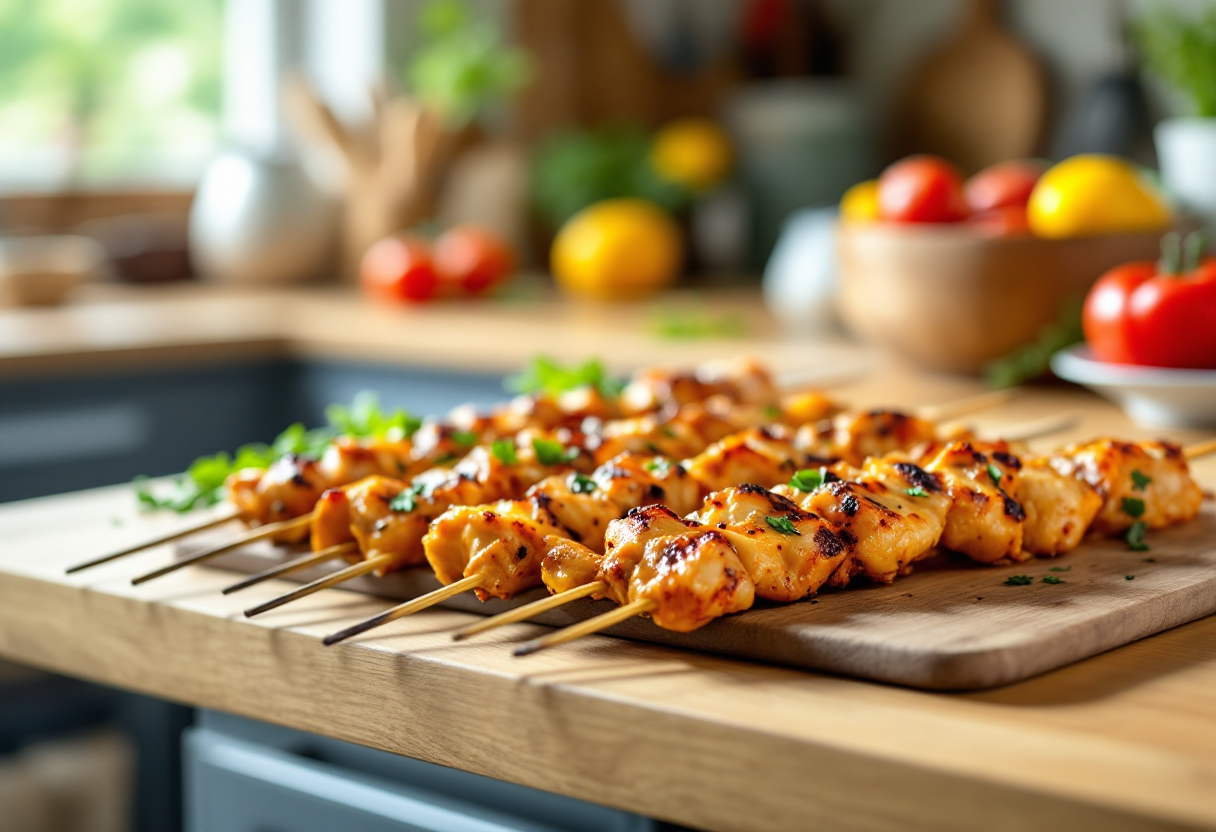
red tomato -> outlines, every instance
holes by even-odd
[[[374,297],[392,302],[421,302],[434,298],[439,286],[439,281],[432,259],[431,247],[427,241],[419,237],[407,234],[402,234],[384,238],[369,248],[361,263],[361,281],[365,290]]]
[[[879,177],[878,196],[880,217],[885,220],[906,223],[948,223],[962,221],[969,213],[964,195],[962,175],[955,166],[940,158],[926,155],[907,157],[889,166]]]
[[[1047,168],[1047,164],[1039,160],[1026,159],[1001,162],[988,167],[976,174],[967,181],[965,188],[966,201],[972,211],[979,212],[1012,206],[1026,207],[1035,184]]]
[[[476,226],[466,225],[455,227],[440,235],[435,244],[434,253],[435,268],[441,280],[446,284],[471,294],[483,292],[503,281],[513,272],[515,265],[515,256],[510,246],[493,232]]]
[[[1112,270],[1098,280],[1086,300],[1083,313],[1083,325],[1087,341],[1097,358],[1109,362],[1150,366],[1203,369],[1216,368],[1216,258],[1207,258],[1191,271],[1181,274],[1160,274],[1156,264],[1147,261],[1125,265]]]
[[[987,210],[973,214],[967,220],[968,224],[975,227],[984,234],[996,237],[1003,237],[1026,236],[1030,234],[1029,221],[1025,206],[1011,205]]]

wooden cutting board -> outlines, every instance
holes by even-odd
[[[844,591],[826,591],[815,599],[788,605],[761,605],[688,634],[670,633],[641,618],[612,629],[609,634],[689,649],[842,674],[927,689],[982,689],[1019,681],[1216,612],[1216,505],[1207,500],[1199,518],[1188,525],[1150,534],[1151,552],[1131,552],[1120,540],[1090,540],[1074,552],[1060,558],[1007,567],[985,567],[948,555],[922,563],[916,572],[890,586],[857,585]],[[398,600],[410,599],[439,586],[427,570],[410,570],[381,579],[363,578],[346,584],[350,589]],[[243,572],[259,571],[297,552],[262,544],[217,560],[215,565]],[[541,623],[562,627],[613,608],[610,602],[580,601],[536,619]],[[542,596],[542,589],[509,601],[478,602],[471,594],[450,599],[443,606],[480,614],[494,614]],[[330,565],[299,574],[293,580],[308,581],[337,568]],[[1031,585],[1010,586],[1003,583],[1013,574],[1033,577]],[[249,590],[250,605],[268,597],[265,591]],[[206,545],[201,538],[182,554]],[[1058,585],[1042,582],[1048,576],[1062,580]]]

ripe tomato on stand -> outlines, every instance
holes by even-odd
[[[940,223],[961,222],[970,214],[965,197],[962,175],[955,166],[943,159],[925,154],[906,158],[889,166],[878,179],[878,199],[880,216],[883,220],[906,223]]]
[[[425,239],[411,234],[401,234],[384,238],[368,249],[361,263],[360,277],[362,285],[366,292],[374,297],[396,303],[422,302],[432,299],[439,289],[439,278],[433,264],[431,246]]]
[[[1216,258],[1200,258],[1198,238],[1188,238],[1188,256],[1183,259],[1177,234],[1170,234],[1163,242],[1164,257],[1161,263],[1139,262],[1118,267],[1104,274],[1090,291],[1083,308],[1083,326],[1087,342],[1097,358],[1106,362],[1162,367],[1201,369],[1216,369]]]
[[[462,225],[454,227],[440,235],[434,245],[434,267],[441,281],[447,286],[467,294],[479,294],[501,283],[511,275],[515,267],[515,254],[511,247],[496,234],[478,226]]]

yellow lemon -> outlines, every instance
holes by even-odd
[[[650,201],[631,198],[607,200],[591,205],[574,216],[562,227],[554,241],[551,252],[551,266],[558,283],[569,292],[601,300],[630,300],[651,294],[671,284],[679,274],[683,258],[683,244],[680,229],[668,214]]]
[[[1033,234],[1046,238],[1062,238],[1106,234],[1163,231],[1171,224],[1171,209],[1160,191],[1130,163],[1118,157],[1096,154],[1085,154],[1069,158],[1049,169],[1040,179],[1032,192],[1028,206],[1028,221]]]
[[[651,148],[650,161],[656,172],[665,179],[695,190],[706,190],[720,183],[730,172],[732,154],[730,142],[723,130],[713,120],[688,118],[670,122],[657,132]]]
[[[867,180],[856,184],[848,189],[842,197],[839,208],[842,221],[850,223],[867,223],[877,221],[879,217],[878,180]]]

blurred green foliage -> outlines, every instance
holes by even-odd
[[[989,363],[984,370],[985,380],[989,386],[996,388],[1012,387],[1043,376],[1049,372],[1051,358],[1058,352],[1084,340],[1082,321],[1083,300],[1075,299],[1064,304],[1056,321],[1042,328],[1036,340],[1019,348],[1011,353]]]
[[[608,198],[635,197],[647,199],[674,213],[684,209],[692,195],[681,186],[661,178],[650,164],[651,138],[640,129],[632,126],[617,125],[588,130],[571,130],[556,134],[539,147],[533,158],[531,190],[533,204],[540,215],[555,230],[577,212],[594,203]]]
[[[423,39],[406,68],[406,86],[422,101],[438,110],[450,127],[459,128],[470,122],[486,107],[504,99],[522,87],[531,76],[531,62],[523,50],[504,45],[499,31],[491,21],[475,18],[461,0],[432,0],[422,10],[419,21]]]
[[[1134,23],[1133,30],[1148,69],[1161,77],[1191,99],[1199,116],[1216,117],[1216,5],[1209,4],[1193,14],[1187,14],[1159,0]]]
[[[149,150],[161,150],[170,157],[209,152],[217,132],[221,87],[221,0],[0,0],[0,155],[16,159],[22,151],[58,150],[70,179],[97,180],[141,172],[150,161]]]

